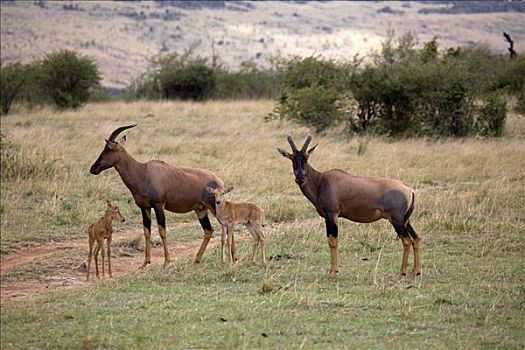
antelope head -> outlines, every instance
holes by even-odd
[[[215,198],[215,203],[218,207],[219,206],[225,202],[224,194],[231,192],[233,190],[233,186],[229,186],[229,187],[225,189],[219,188],[215,188],[207,185],[206,189],[209,193],[213,194]]]
[[[290,159],[292,162],[293,170],[295,177],[295,181],[300,187],[306,183],[306,180],[308,169],[307,165],[308,159],[311,154],[315,149],[317,145],[312,147],[308,150],[309,143],[310,143],[312,138],[311,134],[307,131],[305,141],[301,149],[298,150],[293,140],[291,133],[288,134],[287,139],[291,147],[293,153],[290,153],[280,148],[277,148],[278,152],[284,157]]]
[[[121,222],[125,222],[125,219],[120,212],[119,208],[108,200],[107,203],[107,208],[106,213],[110,215],[108,216],[112,219],[118,220]]]
[[[123,131],[127,129],[135,127],[138,124],[131,124],[133,125],[122,126],[114,130],[111,134],[109,138],[105,140],[106,144],[103,150],[96,161],[93,164],[90,169],[91,174],[97,175],[103,171],[112,167],[117,163],[121,156],[122,152],[125,152],[124,147],[126,140],[126,135],[122,136],[119,141],[116,141],[117,136]]]

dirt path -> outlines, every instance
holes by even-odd
[[[69,240],[50,243],[20,249],[8,254],[1,254],[0,259],[0,269],[2,276],[2,282],[0,286],[1,302],[59,290],[82,287],[97,282],[94,272],[94,262],[92,262],[90,282],[85,282],[86,271],[84,262],[88,251],[86,238],[78,238]],[[127,231],[115,232],[112,247],[112,269],[114,278],[136,272],[144,259],[144,252],[128,246],[124,243],[143,231],[129,230]],[[172,260],[177,260],[197,252],[202,241],[201,239],[189,242],[178,242],[173,237],[168,239],[170,255]],[[162,265],[164,258],[162,245],[152,245],[151,256],[153,265]],[[220,237],[216,234],[210,242],[205,253],[205,258],[209,258],[213,249],[220,241]]]

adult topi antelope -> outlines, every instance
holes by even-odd
[[[125,149],[126,135],[122,136],[117,142],[116,137],[125,130],[137,126],[133,125],[122,126],[114,130],[106,141],[105,147],[98,158],[90,168],[90,173],[96,175],[107,169],[114,167],[131,193],[142,214],[145,240],[145,259],[141,269],[151,262],[150,244],[151,230],[151,208],[155,213],[158,227],[164,250],[164,268],[168,265],[170,261],[166,238],[166,224],[164,210],[179,213],[195,212],[204,231],[204,238],[194,262],[199,263],[213,232],[211,224],[207,215],[208,210],[215,211],[214,196],[206,189],[207,187],[220,188],[224,187],[223,181],[210,171],[202,169],[186,167],[175,167],[158,160],[153,160],[143,163],[134,159]]]
[[[319,215],[325,219],[326,229],[330,251],[331,265],[329,274],[334,277],[338,270],[338,259],[337,255],[338,237],[338,218],[342,217],[360,223],[368,223],[383,219],[389,220],[403,243],[403,255],[401,267],[401,275],[405,277],[407,268],[409,252],[411,245],[414,253],[414,276],[421,275],[420,256],[419,250],[420,244],[420,239],[410,223],[409,219],[414,207],[414,193],[412,189],[402,182],[394,179],[373,177],[362,177],[354,176],[342,170],[336,169],[320,172],[314,169],[308,162],[310,156],[317,146],[307,149],[312,137],[308,132],[302,149],[298,150],[290,133],[287,138],[293,152],[291,154],[281,148],[276,149],[282,156],[291,160],[296,182],[303,193],[315,207]]]

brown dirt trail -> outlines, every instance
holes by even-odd
[[[86,282],[86,273],[85,264],[88,248],[87,238],[76,238],[68,240],[53,242],[30,247],[21,248],[7,254],[0,254],[0,271],[2,275],[2,281],[0,285],[0,302],[4,302],[55,291],[82,287],[98,281],[95,275],[94,260],[91,264],[90,282]],[[130,242],[130,237],[135,237],[143,231],[129,230],[125,231],[117,230],[113,236],[111,261],[113,278],[137,272],[144,259],[144,252],[128,246],[126,242]],[[196,253],[200,246],[202,239],[186,242],[181,242],[172,237],[167,239],[172,262]],[[154,244],[151,251],[152,265],[163,265],[164,255],[162,245]],[[204,257],[215,259],[215,255],[210,253],[220,240],[220,236],[216,233],[208,245]],[[107,274],[107,262],[105,279],[109,278]],[[102,261],[99,257],[99,269]]]

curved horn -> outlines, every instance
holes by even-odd
[[[309,144],[311,142],[312,138],[312,137],[308,130],[306,133],[306,139],[304,145],[302,147],[301,152],[306,152]]]
[[[290,132],[287,136],[287,139],[291,147],[293,152],[298,152],[298,150],[292,138],[292,134]]]
[[[116,137],[123,131],[127,129],[135,127],[138,124],[131,124],[133,125],[122,126],[114,130],[107,141],[112,142],[114,142]]]

